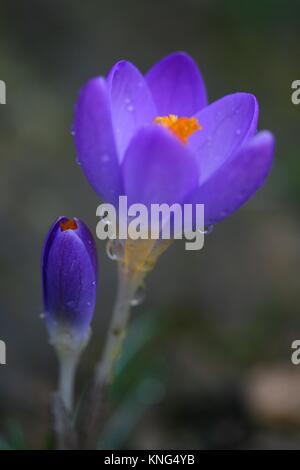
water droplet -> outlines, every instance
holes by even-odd
[[[142,304],[145,298],[145,285],[143,284],[141,284],[138,288],[134,296],[131,301],[131,306],[133,306],[134,307],[139,305]]]
[[[108,257],[112,260],[116,260],[116,256],[114,251],[113,240],[108,240],[107,244],[106,245],[106,252]]]
[[[128,105],[127,110],[130,112],[132,112],[134,109],[133,105]]]
[[[71,135],[74,136],[75,136],[75,130],[71,129]]]
[[[125,104],[130,104],[131,102],[130,98],[126,97],[128,98],[125,98]]]
[[[42,319],[46,318],[45,317],[45,313],[42,313],[38,316]]]
[[[110,259],[114,261],[118,261],[122,259],[124,255],[124,247],[122,241],[116,239],[110,240],[112,239],[109,239],[106,246],[106,251],[107,255]]]
[[[214,229],[214,226],[212,225],[208,225],[210,226],[205,227],[203,231],[201,230],[199,230],[199,232],[205,235],[207,235],[211,234]]]
[[[78,156],[76,156],[76,164],[80,166],[81,165],[81,161],[80,161]]]
[[[95,286],[96,284],[96,280],[92,281],[92,286]]]
[[[241,130],[239,129],[236,130],[236,135],[241,135]]]
[[[91,302],[89,300],[87,303],[87,306],[91,306]]]

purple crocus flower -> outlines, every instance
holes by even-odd
[[[89,230],[81,220],[64,217],[60,217],[51,227],[44,244],[42,256],[42,270],[45,319],[50,335],[55,343],[57,336],[70,335],[75,342],[80,343],[86,340],[88,336],[90,323],[93,315],[96,298],[97,264],[97,258],[94,240]]]
[[[254,95],[247,93],[236,93],[228,95],[209,105],[202,76],[192,58],[185,53],[176,52],[156,63],[144,77],[131,62],[119,61],[111,70],[107,78],[99,77],[90,80],[82,89],[76,107],[74,129],[77,158],[87,179],[98,195],[107,202],[117,205],[119,195],[128,195],[128,204],[142,203],[148,206],[152,203],[196,203],[205,205],[205,225],[215,224],[234,212],[252,196],[263,183],[271,168],[275,140],[269,131],[257,132],[258,104]]]

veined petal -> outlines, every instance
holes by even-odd
[[[138,129],[144,125],[152,123],[157,113],[152,97],[144,78],[136,67],[128,61],[120,61],[111,70],[108,77],[113,125],[119,157],[119,161],[121,161],[128,145],[131,139]]]
[[[79,337],[86,335],[94,310],[96,298],[97,264],[97,257],[94,240],[90,232],[83,222],[78,219],[69,219],[61,216],[52,226],[45,241],[42,257],[43,290],[44,298],[45,318],[50,332],[60,326],[68,328]]]
[[[258,106],[257,101],[254,95],[247,93],[237,93],[228,95],[210,105],[195,115],[202,128],[201,132],[196,132],[189,140],[189,144],[193,150],[197,157],[201,173],[201,183],[203,183],[250,137],[256,132],[258,117]]]
[[[160,204],[165,203],[170,205],[174,203],[181,203],[185,197],[192,189],[196,187],[199,176],[197,164],[191,151],[167,130],[158,125],[152,125],[141,129],[131,141],[124,157],[122,165],[122,172],[124,180],[125,193],[128,195],[128,204],[140,203],[150,207],[151,203]]]
[[[89,182],[98,195],[106,201],[112,203],[116,202],[119,194],[122,192],[122,184],[112,124],[110,107],[106,80],[100,77],[91,80],[82,88],[76,106],[74,124],[73,128],[78,162],[81,166],[84,173]]]
[[[146,80],[148,84],[155,102],[159,115],[164,116],[170,114],[189,117],[199,111],[207,105],[207,96],[204,81],[200,72],[197,66],[193,60],[188,54],[181,52],[176,52],[164,58],[150,69],[146,76]]]
[[[272,165],[274,149],[274,136],[268,131],[262,131],[253,137],[229,159],[224,162],[222,166],[215,172],[192,194],[188,198],[187,202],[197,204],[204,204],[205,221],[205,225],[215,224],[230,215],[251,198],[260,187],[269,173]]]

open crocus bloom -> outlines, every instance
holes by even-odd
[[[272,134],[267,131],[257,133],[258,105],[255,97],[248,93],[234,93],[208,105],[205,87],[201,74],[193,60],[185,53],[179,52],[172,54],[155,64],[144,77],[131,62],[120,61],[111,70],[107,78],[98,77],[89,81],[82,89],[76,107],[74,129],[77,157],[84,173],[97,194],[107,202],[117,205],[119,195],[127,195],[129,204],[140,203],[148,206],[152,203],[180,203],[205,204],[205,225],[215,224],[231,214],[249,199],[263,183],[271,167],[273,157],[274,141]]]

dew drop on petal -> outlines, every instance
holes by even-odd
[[[236,130],[236,135],[241,135],[241,130],[239,129]]]

